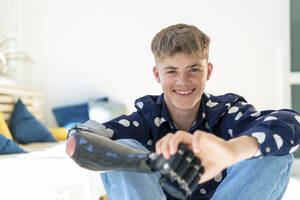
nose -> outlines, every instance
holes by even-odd
[[[186,85],[189,81],[189,79],[188,74],[184,73],[180,73],[177,78],[177,84],[182,85]]]

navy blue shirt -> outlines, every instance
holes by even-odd
[[[214,96],[205,92],[202,96],[199,112],[196,120],[188,132],[192,133],[196,130],[202,130],[213,134],[226,140],[244,135],[256,137],[259,144],[259,150],[254,157],[262,157],[266,155],[273,155],[277,156],[284,155],[295,152],[299,148],[300,130],[300,114],[294,111],[285,109],[276,111],[272,110],[258,111],[241,96],[231,93],[219,96]],[[155,151],[155,143],[169,132],[174,133],[178,130],[174,124],[164,100],[164,94],[160,96],[153,96],[149,95],[140,98],[135,101],[135,106],[138,110],[130,115],[123,115],[103,124],[108,134],[113,140],[122,139],[134,139],[138,141],[150,151]],[[205,183],[198,185],[198,187],[189,199],[196,200],[208,199],[212,197],[215,191],[218,186],[226,176],[226,170],[224,170],[213,179]],[[170,200],[176,199],[166,193],[167,199]]]

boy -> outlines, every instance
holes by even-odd
[[[153,39],[151,46],[156,65],[153,69],[155,79],[162,85],[163,94],[159,96],[145,96],[135,101],[137,111],[128,116],[121,116],[103,124],[105,128],[103,135],[119,142],[138,149],[153,151],[163,155],[167,159],[176,153],[179,142],[186,143],[196,156],[200,158],[205,171],[196,190],[189,199],[197,200],[204,199],[265,199],[281,199],[288,183],[293,158],[291,154],[298,149],[300,133],[300,115],[293,110],[267,111],[257,112],[254,107],[246,102],[244,98],[235,94],[227,94],[220,96],[214,96],[204,92],[206,82],[212,74],[213,66],[208,60],[210,38],[193,25],[177,24],[161,30]],[[150,174],[116,171],[101,174],[102,180],[110,200],[131,199],[129,200],[175,199],[163,191],[158,182],[159,174]]]

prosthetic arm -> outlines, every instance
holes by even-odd
[[[122,170],[149,173],[158,172],[161,174],[160,183],[163,188],[170,194],[175,197],[181,199],[185,199],[194,192],[204,170],[199,159],[194,156],[192,151],[188,150],[185,144],[180,144],[177,153],[167,161],[164,157],[153,152],[146,152],[135,149],[118,143],[103,136],[106,134],[100,131],[104,130],[101,127],[102,125],[94,121],[87,121],[86,123],[77,125],[69,131],[66,153],[80,166],[87,169],[97,171],[105,171]]]

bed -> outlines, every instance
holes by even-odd
[[[24,145],[18,144],[24,149],[30,153],[0,155],[0,199],[11,200],[29,199],[34,200],[97,200],[105,195],[105,191],[101,182],[100,176],[98,172],[89,171],[79,167],[65,154],[65,140],[53,143],[32,143]],[[0,83],[0,112],[2,112],[7,124],[10,124],[11,115],[14,105],[18,98],[21,98],[28,109],[37,119],[43,121],[44,104],[43,95],[40,91],[24,88],[20,86],[4,85]],[[292,176],[285,194],[283,200],[294,200],[298,199],[298,191],[300,187],[300,160],[296,158],[292,172]]]
[[[96,200],[105,195],[105,191],[101,182],[99,173],[86,170],[77,166],[65,153],[65,141],[57,142],[37,142],[25,144],[17,144],[22,148],[29,153],[24,153],[0,155],[0,199],[11,200],[29,199],[32,200],[84,200],[82,199]],[[25,88],[20,86],[4,85],[0,85],[0,109],[7,124],[9,124],[16,101],[20,98],[35,118],[43,122],[44,104],[43,93],[39,91]]]

